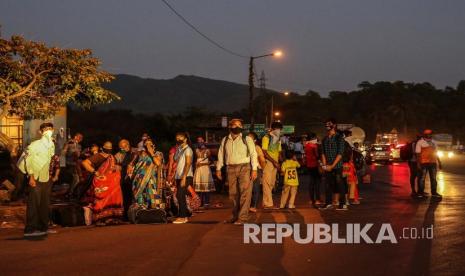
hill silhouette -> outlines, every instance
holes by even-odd
[[[124,74],[116,75],[116,79],[110,83],[105,85],[106,88],[115,92],[122,97],[122,101],[116,101],[110,104],[101,106],[99,109],[128,109],[137,113],[151,113],[174,114],[182,112],[191,107],[206,109],[213,112],[223,112],[228,113],[240,110],[246,108],[248,103],[248,86],[241,84],[220,80],[216,80],[195,76],[180,75],[172,79],[159,79],[143,78]]]

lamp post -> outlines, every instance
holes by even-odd
[[[267,123],[267,127],[271,127],[271,125],[274,120],[274,116],[280,116],[280,112],[274,112],[274,94],[271,95],[270,104],[270,119],[269,117],[270,121],[268,125]],[[282,95],[287,96],[291,95],[290,94],[290,92],[286,91],[282,93]],[[268,116],[267,114],[266,121],[268,121]],[[277,113],[279,114],[276,114]]]
[[[250,131],[254,131],[254,108],[253,104],[254,94],[254,60],[260,58],[268,57],[275,56],[273,57],[278,57],[282,56],[282,52],[280,51],[275,51],[275,52],[268,54],[257,56],[251,56],[249,60],[249,105],[250,125]]]

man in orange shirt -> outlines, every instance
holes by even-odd
[[[421,172],[420,177],[418,183],[418,197],[425,197],[427,194],[424,192],[426,176],[428,173],[430,178],[431,193],[431,197],[442,198],[442,197],[437,191],[437,183],[436,176],[438,168],[440,168],[440,161],[437,155],[437,147],[435,143],[432,138],[432,130],[426,129],[423,133],[423,137],[417,142],[415,151],[417,156],[417,163],[418,167]]]

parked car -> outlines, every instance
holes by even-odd
[[[389,163],[393,161],[393,155],[392,148],[390,145],[382,144],[373,144],[370,148],[369,153],[367,157],[367,163],[380,162]]]

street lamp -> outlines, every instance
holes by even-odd
[[[274,116],[278,116],[281,114],[278,112],[274,113],[274,94],[271,94],[271,98],[270,113],[270,122],[268,127],[271,127],[271,125],[274,120],[273,114]],[[286,91],[282,93],[285,96],[289,96],[290,94],[290,92]],[[268,119],[268,114],[266,120],[267,121]],[[275,114],[278,113],[277,115]]]
[[[274,115],[275,117],[279,117],[280,116],[280,112],[275,112]]]
[[[249,103],[250,127],[250,131],[254,131],[254,109],[253,105],[254,93],[254,60],[259,58],[270,57],[275,57],[279,58],[283,55],[282,51],[278,50],[272,53],[258,56],[251,56],[249,62]]]

